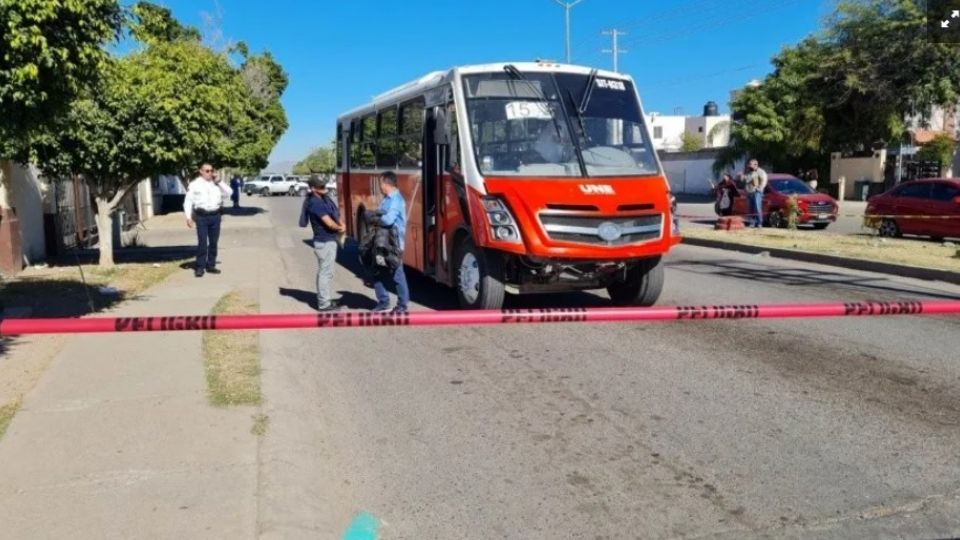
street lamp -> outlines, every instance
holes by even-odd
[[[571,25],[570,12],[573,7],[584,0],[576,0],[572,2],[566,2],[559,0],[553,0],[558,4],[565,8],[565,33],[566,55],[566,63],[571,64]]]

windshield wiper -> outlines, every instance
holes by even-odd
[[[568,87],[567,92],[572,108],[576,115],[580,129],[580,134],[585,142],[589,142],[587,133],[585,125],[585,120],[582,112],[576,104],[575,98],[571,90]]]
[[[584,92],[583,98],[578,108],[578,112],[581,116],[586,113],[593,92],[594,86],[598,73],[598,69],[593,69],[590,73]]]

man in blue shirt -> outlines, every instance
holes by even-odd
[[[402,262],[405,245],[406,219],[407,221],[405,202],[397,186],[397,177],[393,172],[387,171],[380,176],[380,187],[385,196],[378,209],[380,227],[392,228],[397,237],[400,253],[401,263],[391,276],[396,288],[398,298],[393,313],[404,313],[408,312],[409,296],[409,291]],[[374,277],[374,286],[377,302],[374,311],[388,311],[390,298],[386,288],[385,281],[390,272],[379,271]]]
[[[326,182],[314,175],[309,178],[307,183],[310,190],[304,202],[299,222],[300,227],[306,227],[308,223],[312,226],[314,250],[318,260],[317,289],[317,309],[322,312],[333,311],[340,308],[339,304],[331,299],[330,287],[333,278],[338,246],[337,238],[338,234],[344,232],[345,228],[340,219],[339,209],[334,201],[329,197]]]

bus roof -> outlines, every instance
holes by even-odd
[[[374,111],[380,108],[413,98],[452,80],[458,74],[462,75],[469,74],[492,72],[502,72],[506,66],[512,65],[522,72],[551,72],[570,73],[588,75],[593,68],[575,65],[539,61],[537,62],[509,62],[471,65],[455,67],[445,71],[435,71],[415,80],[389,90],[372,98],[370,102],[340,115],[337,120],[339,124],[343,120],[351,119]],[[597,70],[600,77],[631,81],[631,78],[627,75],[605,70]]]

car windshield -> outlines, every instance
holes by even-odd
[[[816,193],[811,187],[802,181],[796,178],[791,178],[787,179],[780,179],[770,180],[769,184],[772,190],[785,195],[799,195],[812,194]]]
[[[589,75],[493,72],[464,77],[473,145],[481,172],[488,175],[517,176],[559,176],[563,177],[651,175],[659,172],[652,148],[646,138],[646,130],[632,84],[626,81],[595,78],[592,83],[593,89],[584,112],[580,115],[579,108],[584,101]]]

